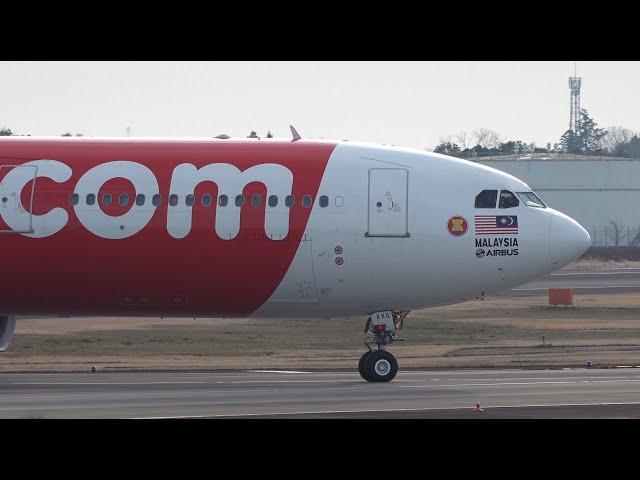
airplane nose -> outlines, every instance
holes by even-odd
[[[568,264],[582,255],[591,245],[591,239],[589,233],[577,222],[568,216],[556,211],[552,217],[550,224],[549,241],[550,256],[553,269],[560,268]]]

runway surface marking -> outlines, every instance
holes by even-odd
[[[321,415],[351,413],[376,413],[432,411],[455,410],[466,410],[473,411],[473,407],[427,407],[423,408],[400,408],[386,409],[342,410],[308,411],[286,412],[258,413],[226,414],[202,415],[169,416],[153,417],[133,417],[132,420],[151,420],[174,419],[187,419],[210,418],[233,417],[268,416],[295,415],[312,415],[316,414]],[[562,407],[599,406],[622,405],[640,405],[640,402],[607,402],[603,403],[576,403],[542,404],[516,405],[493,405],[490,407],[483,407],[485,412],[495,409],[506,408],[529,408]]]
[[[627,291],[633,291],[640,292],[640,268],[632,269],[610,269],[594,271],[559,271],[528,282],[515,288],[496,293],[496,296],[526,296],[543,294],[550,288],[572,288],[579,292],[583,290],[609,292],[613,289],[623,289]]]
[[[573,272],[551,273],[550,276],[563,276],[584,275],[622,275],[626,274],[631,275],[637,275],[640,273],[640,269],[639,271],[615,271],[593,272]]]
[[[593,380],[571,381],[552,381],[530,382],[511,382],[489,383],[479,383],[457,384],[420,385],[399,385],[398,388],[419,388],[438,387],[436,388],[445,387],[460,387],[483,386],[494,386],[517,385],[531,385],[554,384],[567,384],[590,383],[607,383],[630,382],[640,382],[640,379],[636,380],[630,380],[627,379],[623,380]]]
[[[640,285],[625,285],[621,286],[564,286],[561,288],[582,289],[602,289],[625,288],[640,288]],[[536,287],[534,288],[515,288],[511,291],[532,291],[547,290],[551,287]]]
[[[87,386],[116,385],[122,386],[139,385],[188,385],[192,384],[205,385],[219,385],[223,384],[234,385],[287,384],[328,383],[328,380],[230,380],[228,381],[157,381],[135,382],[13,382],[5,384],[14,386],[25,385],[36,386],[40,385],[45,386],[53,385],[62,386]],[[604,377],[595,377],[597,379],[565,381],[550,381],[543,377],[524,377],[520,380],[543,380],[535,382],[508,382],[486,383],[467,383],[424,385],[409,385],[403,386],[411,388],[434,387],[469,386],[525,385],[546,384],[604,383],[627,382],[640,382],[640,374],[637,379],[628,379],[624,377],[609,377],[605,380],[597,380]],[[399,379],[390,384],[396,387],[403,387],[400,383],[425,382],[420,379]],[[339,380],[331,380],[331,383],[351,383],[360,381],[351,379]],[[622,366],[617,368],[636,368]],[[440,379],[431,379],[430,381],[440,381]],[[312,374],[316,372],[303,372]],[[384,383],[380,386],[384,388]]]
[[[59,386],[86,385],[164,385],[197,384],[204,384],[209,383],[202,381],[148,381],[144,382],[17,382],[7,384],[9,385],[55,385]]]
[[[245,372],[252,373],[273,373],[294,374],[302,374],[309,373],[311,372],[299,371],[278,370],[248,370]]]

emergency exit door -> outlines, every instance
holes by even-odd
[[[0,233],[33,233],[32,218],[32,210],[37,167],[33,165],[0,165],[0,215],[3,221],[3,225],[0,225]]]
[[[368,217],[368,226],[367,237],[409,237],[408,226],[408,169],[392,169],[376,168],[369,170]]]

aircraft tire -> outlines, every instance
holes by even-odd
[[[374,352],[370,351],[366,351],[362,356],[359,361],[358,366],[358,370],[362,378],[368,381],[364,368],[364,366],[366,359]]]
[[[363,366],[364,374],[363,378],[370,382],[389,382],[396,376],[398,369],[398,364],[396,359],[390,352],[379,350],[371,353],[368,357],[364,359]]]

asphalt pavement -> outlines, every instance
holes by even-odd
[[[500,293],[495,296],[526,296],[547,295],[549,288],[572,288],[575,294],[588,293],[640,293],[640,268],[625,268],[623,269],[591,270],[564,270],[552,273],[542,278]]]
[[[356,372],[316,372],[260,371],[195,373],[160,372],[148,373],[0,374],[0,418],[132,418],[153,419],[176,418],[461,418],[466,419],[495,418],[640,418],[640,368],[586,369],[552,370],[402,370],[393,382],[372,384],[364,382]],[[474,412],[477,401],[484,411]]]

